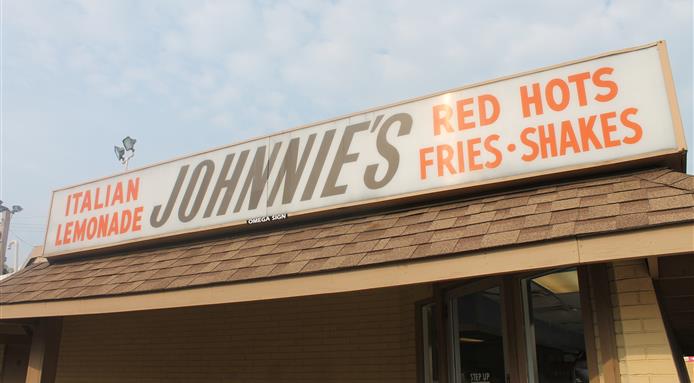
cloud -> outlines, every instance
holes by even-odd
[[[396,1],[277,2],[261,3],[249,1],[159,2],[104,1],[51,2],[46,7],[30,1],[11,2],[8,20],[28,45],[23,60],[55,69],[83,72],[87,83],[106,97],[130,97],[134,94],[157,94],[161,101],[176,105],[186,104],[188,96],[194,98],[197,106],[209,110],[206,119],[219,121],[219,104],[231,109],[239,108],[240,93],[244,99],[259,100],[269,92],[287,88],[285,96],[304,103],[301,109],[317,108],[321,118],[420,94],[440,90],[603,51],[643,43],[668,36],[676,38],[678,47],[686,46],[687,37],[678,38],[683,30],[691,42],[691,3],[686,1],[605,1],[559,2],[545,0],[525,3],[495,1],[463,4],[453,1],[406,4]],[[683,74],[684,94],[691,94],[691,74]],[[278,113],[289,114],[296,105],[286,104]],[[241,110],[235,112],[241,122],[252,118]],[[691,66],[691,44],[687,52]]]

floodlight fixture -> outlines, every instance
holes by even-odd
[[[10,208],[7,208],[9,207],[3,205],[3,201],[0,200],[0,213],[9,212],[10,214],[14,214],[22,211],[23,209],[22,207],[18,205],[14,205]]]
[[[126,136],[122,141],[123,144],[126,151],[130,151],[134,152],[135,151],[134,146],[137,140],[128,136]]]
[[[121,147],[117,146],[114,146],[114,152],[116,156],[117,159],[122,162],[124,161],[125,151],[125,149]]]
[[[125,170],[127,170],[129,161],[134,155],[135,150],[134,146],[137,140],[127,135],[122,141],[123,147],[118,146],[114,146],[114,152],[118,160],[125,166]]]

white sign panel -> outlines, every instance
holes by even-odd
[[[498,180],[554,172],[682,151],[683,147],[669,97],[669,76],[661,61],[661,44],[657,44],[411,101],[191,156],[54,192],[44,254],[50,256],[235,225],[270,221],[306,212],[455,188]]]

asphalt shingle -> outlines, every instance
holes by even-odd
[[[270,232],[237,234],[224,238],[91,258],[36,263],[0,282],[0,304],[140,293],[250,280],[341,270],[369,265],[418,259],[573,236],[598,234],[618,230],[629,230],[673,223],[694,221],[694,177],[667,169],[651,169],[616,175],[599,177],[463,199],[391,212],[381,212],[365,216],[338,219],[316,224],[279,228]]]

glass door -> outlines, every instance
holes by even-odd
[[[451,382],[458,383],[503,383],[507,381],[506,346],[504,326],[504,317],[501,285],[498,280],[494,279],[464,286],[450,292],[448,298],[449,306],[450,334],[449,338],[451,375]]]
[[[522,280],[523,290],[525,334],[527,347],[529,381],[540,383],[585,383],[589,381],[583,318],[580,297],[578,274],[576,268],[543,273]]]

